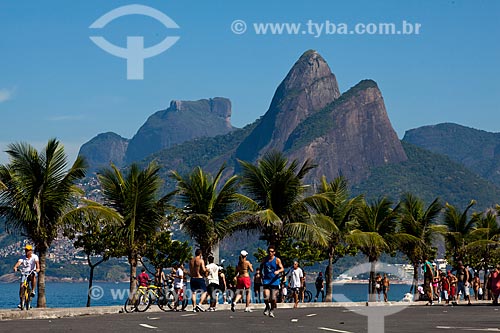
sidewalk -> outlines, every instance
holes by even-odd
[[[123,313],[123,306],[95,306],[97,307],[69,308],[46,308],[42,309],[34,308],[27,311],[22,311],[18,309],[0,309],[0,320],[37,319],[50,319],[68,317]],[[348,308],[353,307],[376,306],[400,306],[404,307],[411,306],[425,306],[426,302],[390,302],[386,303],[380,302],[336,302],[330,303],[319,302],[315,303],[300,303],[298,308],[324,308],[329,307],[333,308],[344,307]],[[218,311],[230,311],[230,304],[220,304],[216,306]],[[282,309],[293,308],[293,303],[279,303],[277,308]],[[251,308],[256,311],[262,311],[264,308],[264,304],[252,304]],[[152,305],[146,312],[162,312],[156,305]],[[492,301],[477,301],[472,305],[489,305]],[[235,310],[239,312],[244,310],[244,304],[238,304]],[[463,301],[458,306],[466,306]],[[435,306],[443,306],[443,303],[439,304],[435,303]],[[188,311],[193,308],[189,305],[187,308]]]

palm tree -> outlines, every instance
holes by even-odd
[[[304,162],[300,168],[297,159],[289,163],[283,153],[272,151],[265,154],[262,159],[258,161],[257,165],[244,161],[238,161],[242,167],[242,186],[248,197],[241,195],[239,200],[251,211],[254,218],[249,221],[248,227],[258,229],[262,234],[261,238],[269,244],[275,244],[277,253],[282,242],[291,236],[300,239],[326,246],[328,242],[328,234],[325,230],[325,225],[330,222],[325,217],[309,215],[305,200],[305,193],[308,186],[303,184],[303,179],[310,170],[315,167],[309,159]]]
[[[208,258],[215,246],[217,246],[221,240],[230,235],[237,227],[236,219],[237,213],[233,214],[235,208],[237,184],[237,176],[233,176],[223,183],[222,178],[225,166],[222,166],[219,170],[215,177],[205,172],[199,167],[195,168],[189,175],[183,177],[175,171],[170,172],[170,176],[177,181],[177,193],[181,203],[184,208],[178,211],[178,216],[183,230],[195,240],[200,247],[204,258]]]
[[[470,232],[470,241],[465,248],[469,254],[469,261],[477,271],[484,269],[484,283],[486,283],[487,277],[486,273],[490,266],[494,251],[500,247],[500,227],[497,219],[500,208],[498,204],[495,210],[490,209],[485,212],[477,213],[472,213],[472,219],[475,220],[475,224],[476,228]]]
[[[67,160],[64,148],[57,139],[50,139],[47,144],[40,152],[27,143],[17,143],[9,145],[6,152],[10,157],[10,163],[0,166],[0,180],[4,186],[0,191],[0,215],[5,217],[6,225],[28,237],[35,247],[40,261],[40,270],[38,280],[38,294],[37,307],[46,307],[45,284],[46,260],[47,252],[56,236],[64,214],[74,208],[76,194],[80,192],[74,183],[85,176],[85,163],[81,156],[77,158],[69,170],[67,170]]]
[[[471,233],[476,227],[477,219],[468,217],[468,210],[477,202],[472,199],[463,212],[460,211],[455,207],[447,203],[444,215],[444,223],[447,228],[445,234],[448,256],[452,256],[454,266],[458,261],[462,261],[465,259],[467,252],[466,246]]]
[[[161,185],[161,180],[158,174],[159,168],[156,164],[150,163],[144,170],[140,170],[138,165],[134,163],[130,167],[125,177],[115,165],[103,170],[98,176],[102,187],[105,204],[116,210],[122,217],[122,223],[117,232],[122,241],[122,254],[127,256],[130,267],[130,296],[135,295],[136,287],[135,279],[138,259],[142,254],[146,244],[165,222],[165,213],[169,207],[168,202],[173,194],[171,193],[159,199],[158,195]]]
[[[350,244],[356,246],[361,252],[367,256],[371,265],[368,289],[370,297],[370,301],[374,301],[374,295],[375,291],[374,284],[376,264],[382,252],[391,250],[396,242],[396,238],[395,234],[397,223],[397,213],[398,207],[392,208],[392,202],[384,197],[369,204],[364,201],[356,215],[357,215],[356,228],[346,237],[346,241]]]
[[[429,258],[434,256],[434,252],[432,246],[433,241],[438,232],[443,231],[442,226],[437,226],[435,223],[442,209],[442,206],[437,198],[425,209],[424,201],[410,193],[404,193],[400,206],[400,235],[406,235],[404,244],[399,249],[407,256],[413,266],[413,283],[410,292],[417,293],[418,269],[420,263],[424,261],[424,258]]]
[[[314,212],[331,218],[330,238],[327,249],[328,257],[328,263],[325,276],[326,287],[326,302],[332,302],[333,280],[333,264],[347,252],[349,247],[345,243],[345,237],[350,231],[355,220],[356,211],[362,201],[362,195],[350,199],[347,181],[343,176],[336,177],[331,183],[327,183],[326,177],[322,176],[321,185],[316,194],[307,200],[311,208]]]

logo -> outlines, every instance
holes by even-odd
[[[142,80],[144,77],[144,59],[156,56],[162,53],[175,44],[181,38],[178,36],[168,36],[159,43],[148,48],[144,48],[144,36],[127,36],[127,48],[120,47],[111,43],[101,36],[90,36],[89,38],[98,46],[105,51],[113,55],[127,60],[127,80]],[[179,27],[171,18],[154,8],[142,5],[135,4],[119,7],[105,14],[91,24],[89,28],[100,29],[104,27],[109,23],[120,17],[130,15],[142,15],[151,17],[159,21],[167,28],[171,28],[178,29]]]
[[[336,302],[344,302],[346,303],[344,307],[353,312],[368,317],[368,333],[381,333],[385,332],[384,318],[401,311],[412,304],[408,302],[403,298],[399,302],[366,303],[367,306],[360,306],[355,303],[351,303],[351,300],[343,294],[335,294],[331,295]],[[372,270],[379,272],[384,272],[389,274],[393,277],[397,277],[406,284],[410,284],[414,281],[408,278],[402,270],[393,265],[380,262],[376,262],[372,264],[368,263],[360,264],[355,266],[342,274],[348,276],[356,276],[364,273],[368,273]],[[371,294],[372,300],[375,300],[375,295]]]

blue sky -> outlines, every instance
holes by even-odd
[[[452,122],[493,132],[500,132],[500,1],[482,1],[260,1],[35,1],[0,0],[0,164],[7,161],[4,151],[8,143],[26,141],[40,148],[50,137],[56,137],[63,142],[72,160],[81,145],[99,133],[112,131],[130,139],[151,114],[167,107],[172,99],[191,100],[220,96],[230,98],[233,105],[232,124],[238,128],[250,123],[266,112],[275,89],[301,54],[308,49],[315,49],[324,57],[337,77],[342,93],[363,79],[370,78],[377,82],[383,94],[390,120],[400,138],[406,130],[424,125]],[[398,28],[402,21],[421,24],[420,33],[416,35],[323,34],[318,37],[304,33],[293,35],[258,35],[253,29],[253,23],[301,23],[303,28],[309,20],[319,24],[328,21],[337,24],[345,23],[351,28],[358,23],[395,23]],[[163,53],[144,61],[144,80],[126,80],[126,60],[107,54],[88,38],[99,34],[115,45],[126,47],[126,36],[144,36],[146,47],[154,45],[168,36],[179,36],[177,43]],[[100,29],[89,29],[90,25],[104,14],[118,7],[131,4],[142,4],[159,10],[177,23],[180,29],[168,29],[155,19],[141,15],[122,16]],[[245,20],[248,30],[241,35],[231,32],[231,23],[236,20]]]

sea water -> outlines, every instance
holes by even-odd
[[[86,307],[88,291],[88,282],[46,282],[46,295],[47,307],[52,308]],[[91,306],[104,306],[123,305],[128,295],[129,283],[94,282],[91,292]],[[348,283],[344,284],[334,284],[333,293],[337,295],[344,295],[348,300],[356,302],[367,301],[368,298],[367,293],[368,288],[367,283]],[[15,308],[19,302],[18,292],[19,288],[19,283],[0,283],[0,308]],[[409,292],[410,286],[406,284],[391,284],[388,295],[390,301],[398,301],[402,299],[405,293]],[[316,291],[312,282],[307,288],[315,297]],[[32,304],[36,305],[36,296]],[[335,297],[338,300],[343,300],[344,298]]]

